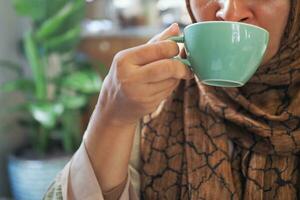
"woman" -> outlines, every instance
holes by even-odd
[[[300,2],[295,0],[187,0],[187,6],[193,22],[202,21],[237,21],[253,24],[267,29],[270,34],[270,43],[262,64],[256,74],[244,87],[227,89],[205,86],[193,78],[189,70],[178,61],[170,59],[180,53],[176,43],[165,39],[179,34],[179,27],[175,24],[153,39],[147,44],[120,52],[114,59],[110,72],[104,83],[98,102],[85,135],[84,142],[78,151],[48,192],[48,197],[62,196],[66,199],[136,199],[140,197],[144,199],[296,199],[299,191],[298,156],[300,141],[299,123],[300,105],[299,83],[300,79]],[[144,117],[139,126],[138,120],[149,113],[153,114]]]

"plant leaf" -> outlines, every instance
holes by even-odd
[[[15,9],[19,15],[30,17],[34,20],[40,21],[44,19],[46,16],[46,5],[47,0],[12,0],[13,5],[15,8]]]
[[[70,0],[52,0],[50,1],[46,1],[47,4],[46,9],[47,7],[47,12],[46,17],[47,19],[57,14],[57,12]]]
[[[85,5],[84,0],[76,0],[78,1],[77,4],[78,4],[77,8],[73,10],[69,17],[67,17],[62,27],[57,30],[56,34],[59,35],[63,34],[67,30],[73,29],[74,26],[80,25],[82,20],[83,20],[85,16],[86,4]]]
[[[65,31],[67,23],[66,22],[67,19],[73,15],[71,14],[78,12],[80,8],[84,6],[86,1],[82,0],[77,0],[75,1],[71,1],[66,4],[65,5],[58,13],[51,18],[44,22],[40,28],[37,31],[35,35],[38,41],[44,41],[49,39],[54,36],[61,30]]]
[[[77,94],[75,95],[68,95],[64,94],[66,95],[62,95],[60,99],[61,99],[61,103],[63,104],[66,109],[72,109],[72,110],[81,108],[85,106],[87,104],[88,100],[86,96],[84,95]]]
[[[80,26],[76,26],[76,27],[70,30],[62,35],[52,38],[47,41],[45,41],[44,46],[49,52],[67,52],[73,49],[78,43],[80,39],[80,34],[81,30]]]
[[[31,113],[34,119],[42,125],[43,127],[47,128],[51,128],[55,127],[58,117],[62,114],[64,110],[64,106],[62,104],[58,103],[40,102],[42,103],[33,103],[29,105],[29,110]]]
[[[101,88],[102,82],[98,74],[90,70],[86,70],[82,71],[79,71],[69,75],[63,80],[62,86],[76,91],[88,94],[99,92]]]
[[[40,55],[37,47],[36,42],[33,37],[31,31],[28,31],[25,36],[24,41],[25,47],[25,51],[29,64],[31,68],[34,80],[36,93],[35,94],[36,98],[40,100],[42,100],[46,97],[47,91],[47,89],[46,80],[44,67],[41,60],[41,55]]]
[[[9,92],[13,92],[19,90],[22,92],[26,91],[27,93],[32,92],[33,94],[35,87],[34,89],[34,84],[32,80],[26,79],[16,79],[18,80],[9,81],[4,83],[0,85],[0,92],[8,93]]]

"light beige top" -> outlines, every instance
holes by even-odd
[[[135,139],[133,149],[131,156],[128,177],[126,181],[110,191],[104,194],[103,193],[95,175],[85,146],[84,139],[80,147],[74,155],[70,161],[58,175],[55,180],[49,188],[45,195],[44,200],[86,200],[111,200],[116,199],[129,200],[135,200],[139,199],[138,195],[140,190],[140,177],[138,169],[140,165],[139,152],[140,131],[136,130]]]

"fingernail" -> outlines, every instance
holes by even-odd
[[[177,23],[173,23],[170,27],[170,30],[175,31],[176,31],[180,28],[179,27]]]

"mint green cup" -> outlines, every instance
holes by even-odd
[[[177,58],[185,64],[191,67],[192,71],[196,74],[200,81],[207,85],[225,87],[241,87],[253,76],[260,64],[263,58],[268,45],[269,37],[269,33],[264,29],[253,25],[237,22],[212,21],[208,22],[201,22],[190,25],[184,28],[183,36],[171,37],[170,39],[179,43],[184,43],[187,55],[187,59],[183,59]]]

